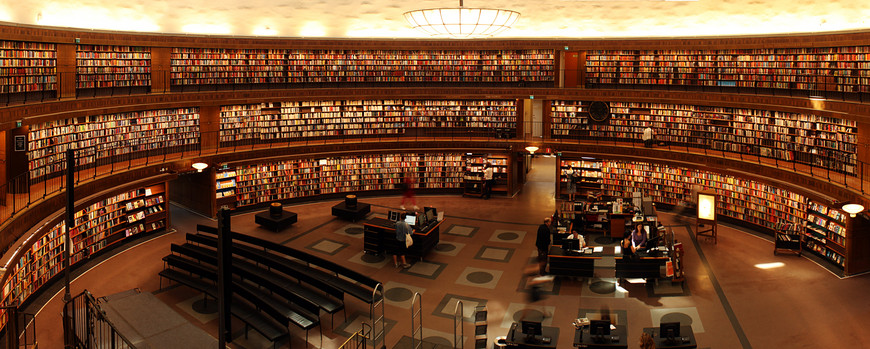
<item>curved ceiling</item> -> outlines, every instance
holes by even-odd
[[[401,15],[406,11],[423,8],[459,6],[458,0],[419,0],[411,2],[389,0],[188,0],[184,1],[170,0],[28,0],[24,2],[3,1],[0,5],[0,21],[51,26],[148,32],[239,35],[261,35],[291,37],[347,37],[396,38],[428,37],[409,27]],[[521,12],[522,16],[512,29],[498,36],[502,38],[591,38],[736,35],[789,33],[850,30],[870,28],[870,6],[866,0],[707,0],[685,1],[627,0],[545,0],[523,1],[497,0],[465,0],[464,7],[506,8]]]

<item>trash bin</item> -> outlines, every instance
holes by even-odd
[[[357,196],[352,194],[348,194],[350,195],[346,195],[345,200],[346,207],[349,209],[355,209],[357,206]]]

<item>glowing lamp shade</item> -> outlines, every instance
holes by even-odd
[[[433,36],[447,36],[457,38],[468,38],[492,36],[509,29],[519,18],[520,13],[512,10],[483,8],[465,8],[460,1],[460,7],[454,8],[434,8],[409,11],[404,13],[405,20],[414,28]]]
[[[208,167],[208,164],[201,162],[197,162],[192,164],[192,167],[198,171],[196,172],[203,172],[201,171]]]
[[[859,204],[846,204],[842,206],[842,210],[846,212],[851,216],[849,217],[854,217],[865,209],[863,205]]]
[[[524,149],[530,152],[528,153],[534,154],[538,149],[539,151],[539,147],[533,146],[528,146]]]
[[[715,195],[704,194],[698,193],[698,219],[707,220],[715,220]]]

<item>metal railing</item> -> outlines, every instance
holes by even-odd
[[[338,349],[366,349],[368,341],[371,340],[372,330],[371,325],[362,321],[360,330],[352,334]]]
[[[2,331],[2,336],[0,336],[0,349],[37,348],[36,328],[35,315],[19,311],[18,305],[0,307],[0,314],[3,318],[1,322],[7,325]]]
[[[86,290],[64,303],[63,316],[63,324],[65,348],[72,349],[97,349],[108,348],[113,349],[136,348],[127,338],[118,331],[100,307],[98,301]]]

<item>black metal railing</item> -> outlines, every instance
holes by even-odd
[[[6,324],[2,331],[2,336],[0,336],[0,349],[37,348],[36,328],[35,315],[19,311],[18,305],[0,307],[0,317],[4,317],[1,322]]]
[[[114,349],[135,348],[115,327],[100,307],[98,301],[86,290],[65,303],[63,311],[63,324],[65,348],[72,349],[85,349],[108,348]]]

